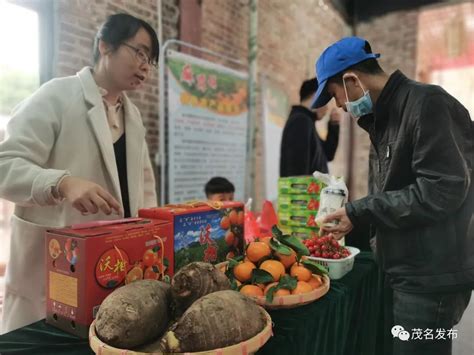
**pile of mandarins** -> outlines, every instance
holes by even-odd
[[[272,249],[270,245],[271,237],[266,237],[248,244],[245,255],[242,261],[234,262],[230,272],[227,268],[227,274],[231,280],[236,284],[237,288],[241,293],[252,296],[266,296],[269,291],[273,288],[273,296],[280,296],[301,294],[310,292],[319,287],[323,284],[323,279],[320,275],[315,275],[301,263],[297,262],[297,253],[291,248],[291,255],[284,255]],[[260,283],[256,282],[254,277],[255,269],[263,270],[272,276],[265,278],[266,282]],[[290,277],[295,280],[292,287],[285,286],[274,288],[279,282],[284,280],[286,285]]]

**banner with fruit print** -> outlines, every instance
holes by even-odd
[[[247,74],[213,63],[174,51],[169,51],[167,59],[167,108],[168,118],[167,122],[168,190],[168,202],[175,203],[204,198],[204,185],[212,176],[223,176],[235,185],[235,199],[244,200],[248,110],[247,103]]]

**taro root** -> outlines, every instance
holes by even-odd
[[[169,284],[160,281],[152,280],[139,280],[117,289],[107,297],[102,303],[97,314],[95,326],[97,335],[102,341],[111,346],[119,348],[130,349],[151,341],[160,337],[167,327],[170,320],[170,312],[171,294]]]
[[[206,351],[230,346],[248,340],[262,331],[266,323],[265,315],[261,307],[247,297],[233,290],[225,290],[212,293],[201,298],[192,304],[178,321],[171,326],[162,338],[160,347],[154,350],[166,352],[193,352]]]
[[[225,274],[214,266],[208,263],[202,262],[192,262],[179,270],[174,276],[171,283],[172,296],[177,308],[177,313],[181,314],[198,299],[210,293],[222,290],[230,290],[231,286],[229,281]]]

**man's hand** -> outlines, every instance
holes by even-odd
[[[345,208],[340,208],[333,213],[326,216],[323,221],[320,230],[320,234],[322,235],[327,233],[331,233],[335,239],[339,240],[350,232],[353,228],[352,223],[348,217]],[[340,221],[337,225],[333,227],[324,227],[324,224],[335,220]]]
[[[62,197],[72,204],[72,206],[84,215],[95,214],[100,210],[109,216],[114,209],[118,215],[122,214],[122,209],[120,205],[113,196],[99,185],[87,180],[70,176],[68,176],[63,179],[58,187],[58,191]]]

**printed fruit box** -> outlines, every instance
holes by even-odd
[[[325,187],[325,184],[311,176],[297,176],[295,177],[291,177],[279,178],[278,183],[278,187],[279,195],[286,194],[302,194],[319,195],[322,188]]]
[[[285,210],[279,211],[278,215],[281,226],[304,227],[316,227],[315,216],[316,218],[317,211],[299,210]]]
[[[314,228],[304,227],[296,227],[286,226],[282,228],[282,231],[286,234],[297,237],[303,239],[308,239],[315,238],[319,237],[319,228],[315,227]]]
[[[47,323],[83,338],[88,337],[88,329],[101,303],[115,288],[139,279],[163,279],[168,282],[173,274],[173,243],[170,223],[166,221],[137,218],[130,218],[114,221],[100,221],[75,225],[66,228],[49,230],[46,234],[46,267]]]
[[[226,202],[215,204],[202,202],[188,204],[170,205],[163,207],[144,209],[139,210],[139,216],[149,218],[155,218],[169,221],[172,226],[172,234],[174,238],[174,266],[176,271],[193,261],[203,261],[213,263],[221,262],[228,258],[243,254],[244,245],[243,230],[244,221],[243,202]]]
[[[317,211],[319,208],[319,196],[315,195],[311,195],[305,194],[307,195],[285,194],[280,194],[278,197],[278,210],[304,210]]]

